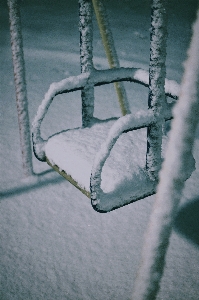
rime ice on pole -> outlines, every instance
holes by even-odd
[[[8,0],[10,26],[11,42],[13,61],[16,96],[17,107],[19,128],[20,135],[20,139],[22,158],[23,171],[25,176],[29,176],[33,175],[32,156],[32,152],[30,138],[29,118],[28,109],[27,93],[26,89],[25,72],[25,68],[23,50],[23,45],[21,29],[21,25],[19,4],[17,0]]]
[[[148,229],[145,235],[145,240],[142,253],[142,262],[135,285],[133,300],[155,299],[160,287],[160,283],[163,273],[168,245],[173,223],[175,218],[185,181],[190,176],[194,169],[194,160],[192,154],[196,128],[197,128],[199,111],[199,92],[198,88],[199,74],[199,39],[198,35],[199,29],[199,11],[198,9],[197,19],[193,27],[193,34],[188,54],[181,86],[179,99],[173,111],[174,117],[165,156],[165,160],[159,175],[160,182],[157,188],[156,198],[150,220]]]
[[[158,173],[160,169],[161,165],[161,154],[162,132],[162,127],[164,124],[163,114],[166,107],[165,87],[164,89],[166,74],[166,68],[165,64],[166,58],[166,51],[167,29],[167,0],[154,0],[152,5],[151,24],[150,52],[149,80],[149,94],[148,103],[149,109],[152,109],[156,118],[156,122],[147,128],[147,149],[146,166],[149,175],[152,180],[157,181],[158,179]]]
[[[85,0],[79,0],[79,14],[80,20],[79,24],[80,36],[80,55],[81,73],[91,73],[93,70],[93,48],[92,44],[93,38],[93,30],[92,17],[93,13],[92,6],[92,2]],[[93,117],[94,109],[94,89],[93,85],[89,83],[83,88],[81,92],[82,104],[82,126],[87,127],[91,122]]]

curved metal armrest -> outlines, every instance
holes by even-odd
[[[109,132],[108,136],[106,140],[102,145],[99,151],[96,155],[92,169],[90,181],[91,197],[91,202],[94,209],[98,206],[97,210],[104,210],[100,208],[100,199],[102,192],[101,187],[101,179],[102,169],[110,153],[118,138],[125,132],[142,128],[146,127],[152,124],[155,120],[154,114],[151,109],[147,111],[141,111],[136,114],[129,114],[118,119],[112,127]]]
[[[87,86],[97,86],[119,81],[129,81],[136,82],[142,85],[148,86],[148,72],[144,70],[135,68],[118,68],[102,70],[97,70],[93,68],[92,72],[83,73],[77,76],[72,76],[59,82],[52,83],[41,104],[38,109],[37,113],[34,120],[32,124],[32,130],[33,148],[35,155],[39,160],[46,161],[44,147],[45,147],[46,141],[42,139],[40,131],[41,124],[46,114],[48,109],[56,95],[64,93],[67,93],[83,89]],[[178,94],[178,84],[175,82],[167,79],[165,83],[166,87],[165,92],[169,96],[177,100]]]
[[[39,160],[44,161],[45,161],[45,156],[44,147],[46,143],[46,141],[42,139],[40,132],[40,130],[41,124],[46,114],[48,109],[52,102],[55,96],[62,93],[65,93],[81,89],[85,86],[89,77],[89,73],[84,73],[78,76],[70,77],[59,82],[52,83],[48,91],[45,95],[44,99],[43,99],[41,104],[38,109],[37,113],[32,124],[32,131],[33,147],[35,155]]]
[[[94,209],[100,212],[106,212],[129,203],[133,200],[131,199],[125,199],[125,203],[120,202],[119,206],[117,201],[114,197],[110,196],[112,198],[109,202],[111,201],[113,203],[108,203],[105,198],[110,197],[104,193],[101,188],[101,180],[102,170],[105,163],[109,155],[117,140],[123,133],[134,130],[147,127],[155,122],[157,122],[158,116],[154,116],[154,112],[150,109],[147,111],[140,111],[135,114],[129,114],[118,119],[111,128],[108,134],[106,141],[102,144],[100,149],[96,155],[92,169],[90,180],[91,202]],[[153,194],[155,190],[156,182],[149,179],[149,184],[145,191],[143,189],[143,194],[141,198],[148,196]],[[172,105],[167,105],[163,116],[159,117],[168,120],[172,118],[171,110]]]

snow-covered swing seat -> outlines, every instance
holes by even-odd
[[[178,98],[178,85],[175,81],[165,80],[166,34],[166,13],[163,1],[153,0],[152,12],[149,73],[145,70],[134,68],[115,68],[103,70],[96,70],[93,65],[92,58],[92,2],[88,0],[79,0],[80,8],[80,47],[81,75],[67,78],[51,85],[42,102],[33,123],[33,146],[36,157],[41,161],[45,161],[87,196],[91,199],[91,203],[94,209],[99,212],[107,212],[148,196],[155,193],[158,177],[158,172],[160,168],[162,159],[162,127],[165,121],[172,118],[171,110],[173,102]],[[94,101],[94,87],[119,81],[130,81],[149,87],[149,104],[145,111],[140,111],[136,114],[130,113],[118,118],[111,118],[107,120],[99,120],[93,117]],[[59,94],[68,93],[81,89],[82,101],[82,127],[63,131],[43,140],[40,133],[40,126],[47,111],[55,96]],[[167,102],[166,98],[170,96],[170,101]]]

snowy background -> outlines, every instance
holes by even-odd
[[[107,214],[99,214],[92,209],[89,199],[46,165],[33,158],[34,170],[38,175],[37,179],[28,182],[21,180],[23,176],[19,140],[19,136],[11,55],[8,16],[6,1],[2,0],[0,6],[1,45],[0,68],[1,113],[0,136],[0,177],[1,183],[0,200],[0,300],[53,299],[81,300],[97,299],[130,299],[137,270],[139,263],[144,234],[154,200],[153,196]],[[60,80],[68,76],[80,74],[79,58],[78,1],[37,1],[23,0],[21,4],[21,9],[30,121],[32,122],[41,101],[51,82]],[[196,160],[196,170],[187,182],[173,231],[167,257],[166,266],[158,299],[199,299],[199,223],[198,219],[199,207],[199,131],[198,129],[193,153]],[[149,50],[150,6],[148,0],[124,1],[106,1],[117,52],[122,66],[135,66],[148,70]],[[183,71],[183,62],[186,57],[186,50],[190,41],[191,25],[194,19],[197,1],[170,1],[169,12],[167,71],[167,78],[175,80],[180,83]],[[44,138],[64,129],[81,126],[81,107],[80,92],[56,97],[42,126],[42,130]],[[112,85],[96,87],[95,116],[104,119],[115,116],[121,116],[116,94]],[[147,106],[147,88],[131,83],[125,84],[132,113]],[[94,61],[96,68],[102,69],[108,67],[96,22],[94,19]]]

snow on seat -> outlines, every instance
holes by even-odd
[[[63,171],[67,174],[71,176],[78,184],[81,189],[85,191],[88,196],[90,195],[90,177],[93,163],[95,156],[99,149],[102,143],[106,138],[108,132],[115,121],[111,120],[108,123],[102,122],[95,124],[90,128],[80,128],[68,130],[64,131],[49,138],[45,146],[45,153],[47,158],[51,165],[56,165],[59,169],[59,171]],[[107,190],[109,184],[105,177],[102,183],[106,182],[105,189]],[[106,171],[110,172],[110,165]],[[113,176],[115,177],[114,171],[113,169]],[[116,163],[115,158],[113,163]]]
[[[137,130],[125,132],[119,136],[109,155],[104,164],[101,174],[101,202],[105,198],[103,205],[105,207],[99,211],[108,211],[114,207],[121,206],[120,203],[131,202],[136,200],[141,197],[153,194],[154,190],[154,183],[149,178],[145,169],[146,159],[146,147],[147,135],[146,128],[142,128]],[[100,148],[102,148],[114,123],[118,123],[120,121],[111,120],[107,121],[99,121],[89,128],[79,128],[64,131],[49,138],[45,146],[45,153],[48,163],[81,190],[85,194],[90,198],[90,181],[93,165],[97,157],[96,153],[100,153]],[[127,119],[127,116],[120,118]]]

